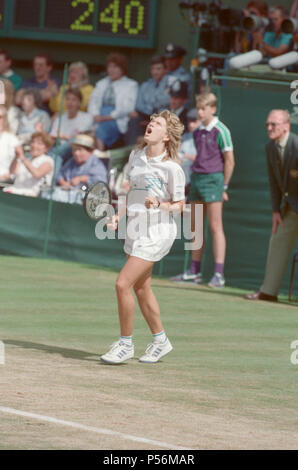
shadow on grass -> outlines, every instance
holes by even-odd
[[[4,344],[16,346],[23,349],[31,349],[36,350],[43,351],[49,354],[60,354],[62,357],[86,361],[99,362],[99,354],[78,350],[72,349],[68,349],[55,346],[36,343],[24,341],[12,340],[4,340]]]
[[[186,285],[182,283],[175,283],[172,285],[169,284],[165,285],[159,284],[155,284],[155,287],[166,289],[178,289],[184,291],[189,291],[189,290],[198,292],[209,295],[217,295],[224,296],[235,297],[242,301],[250,302],[252,304],[255,302],[244,299],[244,295],[250,291],[245,290],[237,291],[231,290],[227,287],[224,289],[212,289],[205,286],[201,286],[188,284]],[[278,302],[270,302],[266,301],[266,304],[271,305],[292,307],[297,309],[298,305],[296,297],[292,302],[288,301],[285,296],[280,296]],[[151,284],[154,285],[154,280]],[[263,301],[257,301],[260,302],[265,302]]]

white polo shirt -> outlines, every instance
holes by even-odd
[[[146,148],[132,152],[129,159],[128,172],[130,187],[127,200],[127,210],[128,214],[127,227],[127,232],[124,249],[127,254],[141,258],[146,260],[155,262],[160,260],[169,252],[176,237],[177,231],[176,224],[171,214],[167,211],[162,211],[159,209],[146,209],[145,204],[146,197],[150,196],[155,198],[160,202],[173,202],[185,199],[185,175],[180,165],[172,160],[164,160],[166,152],[156,157],[146,158]]]

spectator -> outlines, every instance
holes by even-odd
[[[99,180],[107,182],[107,171],[105,166],[103,163],[94,153],[95,146],[93,137],[83,134],[78,134],[75,138],[72,144],[73,152],[73,157],[68,160],[59,171],[56,180],[58,186],[55,189],[52,195],[53,199],[62,202],[74,202],[81,203],[84,195],[79,191],[82,185],[85,184],[89,185],[94,183]]]
[[[228,201],[227,189],[234,169],[234,158],[233,147],[230,133],[226,126],[215,117],[217,106],[217,100],[215,95],[211,93],[197,95],[196,104],[199,118],[202,122],[199,128],[194,131],[194,139],[197,152],[196,158],[192,166],[192,171],[189,198],[192,204],[191,210],[192,216],[192,230],[195,234],[199,222],[195,220],[196,204],[203,204],[204,215],[207,214],[213,241],[214,265],[214,273],[207,286],[214,288],[221,288],[225,286],[224,269],[226,243],[222,220],[223,201]],[[173,281],[190,281],[198,284],[202,283],[201,262],[204,247],[192,250],[192,259],[189,271],[172,278]]]
[[[168,80],[164,57],[160,56],[154,56],[151,60],[150,64],[151,78],[141,84],[138,94],[136,105],[136,110],[131,113],[130,114],[129,128],[127,134],[127,144],[135,144],[138,137],[144,135],[145,128],[150,120],[150,116],[154,113],[158,113],[169,106]]]
[[[268,250],[266,267],[264,280],[260,290],[254,293],[245,295],[246,300],[262,300],[274,302],[278,300],[278,294],[292,249],[298,237],[298,177],[297,173],[298,163],[298,136],[290,132],[290,116],[287,110],[272,110],[268,116],[266,124],[269,140],[266,146],[267,163],[272,207],[272,232]]]
[[[291,8],[290,13],[290,17],[294,18],[298,18],[298,0],[294,0],[294,1]]]
[[[20,146],[19,140],[17,138],[14,134],[10,132],[8,122],[7,115],[8,113],[6,108],[4,105],[0,105],[0,161],[0,182],[6,181],[10,179],[10,166],[15,156],[16,148]]]
[[[130,113],[135,110],[138,90],[138,85],[136,81],[127,77],[127,62],[126,57],[121,54],[116,53],[114,54],[109,54],[106,61],[107,72],[108,76],[98,81],[91,95],[88,107],[88,112],[93,115],[96,126],[95,134],[98,149],[101,150],[109,149],[127,132]]]
[[[20,108],[14,105],[14,100],[15,92],[14,87],[11,81],[3,78],[1,81],[4,85],[5,99],[5,106],[7,110],[7,116],[9,128],[11,133],[17,134],[18,129],[19,125],[19,121],[21,116],[21,112]]]
[[[271,57],[276,57],[280,55],[284,54],[289,51],[292,43],[293,37],[291,34],[282,33],[281,26],[284,19],[288,17],[288,12],[286,8],[282,6],[278,6],[273,8],[272,12],[270,13],[270,17],[273,24],[273,31],[267,31],[264,35],[263,43],[261,44],[260,49],[264,56]]]
[[[51,122],[50,118],[47,112],[41,109],[42,101],[40,93],[37,89],[33,88],[29,88],[23,91],[21,105],[23,112],[20,119],[19,126],[17,134],[22,145],[28,144],[30,142],[32,134],[33,134],[37,131],[43,131],[48,132],[50,128]]]
[[[197,110],[198,109],[194,108],[187,113],[187,132],[184,133],[181,146],[179,152],[179,156],[181,160],[181,166],[184,172],[185,176],[186,183],[186,187],[188,187],[190,183],[191,173],[191,167],[196,157],[197,152],[193,136],[193,132],[200,126],[201,122],[198,116]],[[186,193],[188,192],[186,189]]]
[[[4,188],[4,192],[26,196],[36,197],[39,195],[41,188],[45,185],[50,187],[53,174],[53,167],[54,167],[52,158],[47,155],[48,150],[52,145],[52,140],[50,136],[43,132],[35,132],[31,138],[30,147],[31,159],[26,158],[22,149],[20,146],[16,151],[16,155],[10,167],[10,173],[16,176],[12,186]]]
[[[22,83],[22,77],[16,73],[11,69],[12,65],[12,58],[6,50],[2,49],[0,51],[0,79],[5,78],[11,81],[13,85],[15,90],[19,89]]]
[[[68,82],[66,86],[66,90],[80,90],[82,97],[80,106],[80,110],[86,112],[90,98],[92,92],[94,88],[89,82],[89,75],[87,65],[83,62],[72,62],[69,67],[68,78]],[[59,90],[58,94],[50,99],[49,104],[50,109],[54,114],[60,111],[61,102],[63,90],[62,85]],[[64,112],[66,108],[66,104],[64,104]]]
[[[187,112],[188,112],[186,104],[188,99],[188,94],[187,83],[179,80],[176,80],[172,85],[169,92],[170,96],[170,101],[169,105],[170,111],[176,114],[185,127],[185,131],[187,128]]]
[[[263,27],[249,33],[245,31],[237,31],[235,35],[235,49],[234,47],[236,53],[244,53],[250,50],[259,49],[263,41],[263,37],[265,30],[264,26]],[[268,18],[269,9],[267,3],[261,0],[252,0],[247,3],[244,13],[247,16],[252,15],[265,18]]]
[[[298,19],[298,0],[295,0],[292,5],[290,13],[290,17],[293,18]],[[296,32],[293,36],[293,39],[297,44],[298,40],[298,33]]]
[[[62,163],[72,156],[72,150],[71,143],[78,133],[84,133],[92,130],[93,124],[93,117],[89,114],[79,110],[81,109],[82,95],[79,89],[68,89],[65,94],[65,100],[66,112],[62,115],[60,125],[60,145],[51,150],[50,155],[54,156],[56,154],[59,158],[56,164],[56,168],[60,167]],[[53,123],[51,131],[51,136],[56,140],[58,136],[59,118],[58,116]]]
[[[25,89],[30,88],[36,88],[40,91],[42,99],[43,105],[44,110],[50,113],[50,110],[48,104],[50,99],[58,93],[59,82],[60,81],[50,75],[53,69],[53,62],[51,57],[47,54],[36,54],[33,60],[33,66],[34,76],[30,79],[23,82],[22,87],[18,91],[16,95],[16,104],[20,107],[22,100],[22,96]]]
[[[191,97],[191,75],[187,72],[183,66],[183,58],[186,53],[186,51],[182,46],[176,45],[172,43],[168,43],[165,47],[164,52],[165,62],[168,74],[168,85],[169,87],[178,79],[187,83],[188,89],[188,99],[192,98]]]

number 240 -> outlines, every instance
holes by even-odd
[[[119,16],[120,4],[120,0],[114,0],[99,14],[99,22],[105,24],[111,24],[111,29],[113,33],[117,33],[120,24],[124,23],[124,29],[126,29],[129,34],[135,35],[144,29],[144,11],[145,9],[140,0],[132,0],[125,6],[124,19]],[[72,23],[70,27],[72,30],[87,31],[93,31],[93,25],[85,23],[86,19],[94,13],[94,1],[88,0],[73,0],[71,4],[74,9],[80,4],[86,4],[86,10]],[[137,9],[137,14],[136,25],[132,26],[131,22],[132,12],[133,8]]]

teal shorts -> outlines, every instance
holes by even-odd
[[[222,171],[217,173],[204,174],[192,173],[191,175],[191,179],[189,195],[188,194],[189,201],[212,202],[217,202],[222,201],[223,190],[224,182],[224,175]]]

